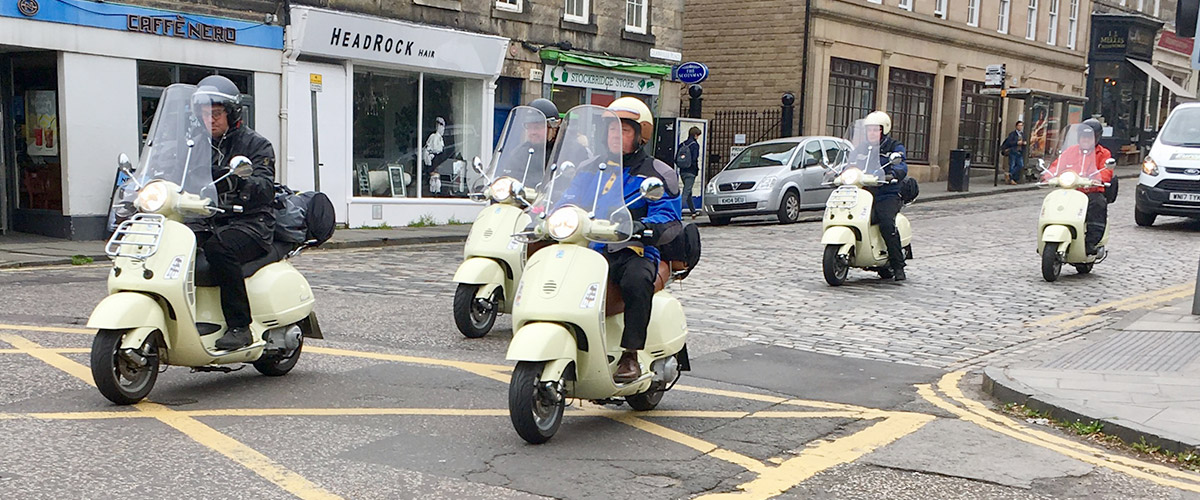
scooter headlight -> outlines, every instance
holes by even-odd
[[[1069,171],[1061,174],[1058,178],[1058,182],[1061,188],[1070,188],[1076,185],[1079,179],[1079,175],[1073,171]]]
[[[514,193],[514,185],[516,181],[509,177],[502,177],[502,178],[495,180],[490,187],[492,198],[497,202],[503,202],[511,199]]]
[[[572,236],[578,231],[582,221],[580,217],[579,211],[571,207],[564,207],[553,212],[547,220],[547,226],[550,236],[558,240],[563,240]]]
[[[164,182],[151,182],[143,187],[140,191],[137,198],[137,205],[142,212],[157,213],[164,208],[170,196],[169,190]]]
[[[856,185],[861,181],[862,175],[862,171],[856,168],[849,168],[842,173],[838,178],[839,183],[843,185]]]

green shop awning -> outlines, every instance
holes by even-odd
[[[658,64],[630,59],[600,56],[560,50],[551,48],[545,48],[540,51],[541,59],[548,64],[575,64],[656,76],[670,76],[672,67],[668,65]]]

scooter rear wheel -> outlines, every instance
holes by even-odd
[[[838,256],[840,246],[832,244],[826,246],[823,257],[823,272],[825,279],[830,286],[840,286],[846,281],[848,274],[849,267],[848,263],[843,263],[842,259]]]
[[[494,325],[499,309],[499,293],[501,289],[497,288],[490,298],[490,307],[484,308],[476,298],[477,290],[483,285],[460,283],[456,289],[453,301],[453,314],[456,325],[464,336],[470,338],[480,338],[486,335]]]
[[[129,330],[99,330],[94,339],[90,356],[90,365],[96,388],[111,402],[121,405],[135,404],[146,397],[156,382],[159,366],[157,333],[152,333],[143,344],[138,353],[146,359],[146,365],[138,367],[121,353],[122,338]]]
[[[560,398],[557,403],[547,398],[544,391],[539,386],[540,375],[545,363],[541,362],[523,362],[517,364],[512,375],[509,390],[509,412],[514,428],[523,439],[532,444],[541,444],[553,437],[561,424],[565,408],[565,399]]]
[[[262,374],[268,376],[281,376],[285,375],[297,365],[303,346],[303,336],[301,336],[299,346],[286,357],[274,356],[261,358],[253,363],[254,368]]]
[[[1042,253],[1042,261],[1041,265],[1043,277],[1047,282],[1053,282],[1057,280],[1061,272],[1062,262],[1059,258],[1058,253],[1058,244],[1054,244],[1046,243]]]
[[[626,401],[633,410],[640,411],[650,411],[656,408],[663,396],[665,392],[659,388],[652,386],[650,391],[626,397]]]

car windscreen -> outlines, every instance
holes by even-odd
[[[774,167],[786,164],[799,144],[792,142],[773,143],[753,145],[742,151],[725,169],[730,170],[765,167]]]
[[[1172,146],[1200,146],[1200,108],[1181,108],[1172,113],[1160,134],[1159,141],[1164,144]]]

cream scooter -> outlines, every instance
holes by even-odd
[[[1068,153],[1071,146],[1077,144],[1078,128],[1086,125],[1075,124],[1067,132],[1060,156],[1052,169],[1046,169],[1044,160],[1039,160],[1044,180],[1038,186],[1055,189],[1044,198],[1039,218],[1037,251],[1041,258],[1042,277],[1049,282],[1057,281],[1064,263],[1073,265],[1079,274],[1090,273],[1094,265],[1104,260],[1108,253],[1103,249],[1108,240],[1107,224],[1099,245],[1101,249],[1098,255],[1088,255],[1085,240],[1088,197],[1077,189],[1108,185],[1092,178],[1100,171],[1096,171],[1089,175],[1080,174],[1085,170],[1083,165],[1071,164],[1068,160],[1095,161],[1087,156]],[[1111,169],[1115,167],[1115,159],[1106,160],[1105,168]]]
[[[887,179],[883,169],[879,164],[879,154],[868,146],[867,153],[856,165],[846,168],[833,179],[832,184],[838,186],[828,198],[823,219],[823,234],[821,243],[824,247],[822,266],[825,279],[830,286],[840,286],[846,281],[850,267],[868,269],[878,272],[885,278],[891,274],[886,245],[877,223],[872,223],[873,195],[864,188],[877,186],[896,181]],[[911,258],[911,225],[903,214],[897,213],[896,224],[906,256]],[[866,139],[861,124],[856,123],[853,142],[856,146]],[[889,165],[897,163],[903,159],[899,152],[889,156]]]
[[[227,364],[250,363],[261,373],[271,376],[285,375],[297,364],[304,337],[323,338],[313,310],[314,295],[303,275],[284,259],[302,251],[279,241],[268,255],[243,267],[252,315],[252,344],[232,351],[217,350],[213,345],[226,328],[220,303],[220,292],[198,261],[196,235],[184,222],[195,222],[224,210],[240,211],[239,206],[215,207],[212,201],[217,198],[211,165],[211,148],[207,134],[190,119],[189,101],[195,86],[176,84],[164,90],[137,176],[133,175],[128,158],[121,154],[121,168],[133,177],[116,208],[130,218],[119,225],[105,247],[114,264],[108,278],[109,295],[96,306],[86,325],[98,330],[91,349],[90,362],[95,385],[105,397],[116,404],[133,404],[144,398],[152,389],[161,365],[187,366],[196,371],[233,371]],[[240,156],[232,160],[228,175],[249,175],[250,160]]]
[[[453,301],[453,316],[459,331],[468,338],[480,338],[490,331],[499,313],[511,313],[516,286],[520,279],[527,255],[526,244],[511,236],[528,228],[531,218],[524,210],[536,196],[536,188],[541,182],[545,166],[546,116],[540,111],[530,106],[520,106],[512,110],[489,166],[485,169],[477,157],[472,165],[483,177],[488,186],[475,199],[492,201],[480,211],[473,224],[464,248],[464,258],[452,280],[458,284]]]
[[[615,383],[613,377],[622,351],[623,303],[610,287],[606,256],[588,247],[590,243],[620,244],[630,239],[634,225],[623,196],[619,122],[612,112],[594,105],[572,108],[562,129],[564,139],[557,150],[545,196],[538,203],[550,216],[539,216],[532,231],[521,236],[533,241],[547,236],[556,242],[530,257],[514,300],[514,335],[505,357],[517,362],[509,387],[509,414],[515,429],[522,438],[534,445],[548,441],[560,427],[567,398],[576,398],[602,403],[628,402],[634,410],[652,410],[689,365],[686,349],[687,325],[680,302],[664,289],[670,273],[668,264],[661,261],[645,348],[638,353],[643,375],[628,383]],[[641,197],[653,200],[663,197],[663,181],[652,177],[641,184]],[[588,137],[599,158],[574,139],[578,136]]]

